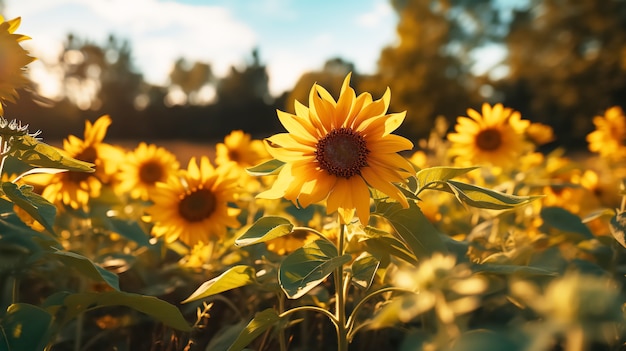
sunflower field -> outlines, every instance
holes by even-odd
[[[133,149],[107,142],[107,130],[113,121],[106,115],[85,124],[83,136],[68,135],[60,148],[44,143],[45,132],[33,132],[20,121],[4,115],[3,105],[19,102],[16,90],[28,82],[24,71],[33,58],[19,44],[29,37],[15,33],[21,19],[0,20],[2,76],[0,80],[0,351],[71,350],[403,350],[567,350],[624,350],[626,344],[624,280],[626,269],[626,116],[619,107],[607,106],[604,115],[592,117],[596,129],[587,136],[589,154],[571,159],[561,147],[544,154],[537,149],[555,138],[549,126],[524,119],[519,112],[500,104],[483,104],[481,111],[470,109],[451,126],[439,118],[428,138],[414,142],[394,133],[404,122],[405,112],[388,112],[393,93],[388,88],[381,97],[355,92],[347,74],[337,97],[316,83],[310,89],[308,101],[295,101],[294,113],[276,111],[284,131],[258,141],[242,130],[235,130],[214,147],[214,155],[197,155],[182,165],[175,154],[161,146],[140,141]]]

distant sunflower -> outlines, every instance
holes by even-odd
[[[137,199],[148,200],[149,192],[155,188],[157,182],[166,182],[171,175],[175,175],[179,168],[179,163],[175,155],[164,148],[151,144],[149,145],[142,141],[133,151],[127,153],[125,160],[119,166],[119,171],[117,175],[119,181],[116,186],[116,190],[120,193],[128,193],[133,198]]]
[[[227,227],[235,228],[240,225],[236,217],[240,213],[239,209],[229,206],[236,199],[237,189],[237,173],[230,172],[228,165],[214,168],[207,157],[202,157],[198,166],[195,157],[189,161],[188,168],[182,171],[179,176],[170,176],[166,183],[158,183],[155,189],[150,192],[150,198],[154,204],[146,209],[154,225],[152,231],[155,236],[159,237],[164,236],[167,242],[172,242],[178,239],[191,246],[200,242],[207,243],[213,238],[219,238],[225,236]]]
[[[368,223],[370,212],[370,187],[376,188],[407,207],[408,203],[404,195],[393,183],[403,183],[413,171],[413,166],[397,152],[412,149],[413,145],[408,139],[391,133],[400,126],[405,117],[405,113],[386,114],[390,101],[390,89],[386,91],[381,99],[374,101],[368,92],[356,96],[355,91],[349,87],[350,73],[343,82],[339,98],[336,102],[327,90],[315,84],[309,93],[309,108],[295,101],[295,115],[278,110],[278,117],[289,133],[280,133],[266,139],[267,148],[272,158],[285,162],[271,188],[258,196],[264,198],[286,198],[302,208],[326,199],[327,213],[338,212],[342,223],[350,223],[355,214],[364,226]]]
[[[218,166],[230,162],[235,162],[239,167],[246,168],[256,165],[262,161],[270,158],[262,141],[251,139],[251,135],[239,130],[235,130],[225,137],[223,143],[216,143],[216,157],[215,162]]]
[[[513,165],[521,154],[528,150],[530,144],[526,142],[524,133],[531,122],[521,119],[520,113],[509,108],[504,108],[502,104],[497,104],[492,107],[485,102],[482,106],[482,114],[472,109],[466,110],[469,117],[459,116],[455,128],[456,133],[449,133],[447,137],[452,144],[449,150],[449,155],[455,158],[455,163],[463,165],[479,165],[486,164],[503,167]]]
[[[7,21],[0,15],[0,115],[4,115],[3,106],[6,101],[14,103],[18,96],[17,89],[26,86],[29,82],[28,78],[24,75],[25,66],[35,59],[28,55],[28,51],[22,48],[19,43],[30,38],[24,35],[14,33],[21,21],[20,17]]]
[[[588,135],[586,139],[589,144],[588,147],[590,151],[597,153],[602,157],[615,158],[619,158],[626,155],[626,145],[623,144],[626,140],[626,118],[621,108],[617,106],[613,106],[605,111],[604,116],[597,116],[592,119],[596,129]]]
[[[86,121],[84,133],[84,140],[72,135],[63,141],[63,150],[58,150],[63,154],[82,161],[90,162],[95,164],[95,173],[90,173],[69,171],[52,175],[41,175],[36,182],[45,185],[42,196],[54,203],[61,203],[76,209],[86,206],[91,198],[96,198],[100,196],[103,182],[108,182],[113,174],[117,170],[117,166],[123,159],[123,152],[113,145],[102,143],[111,122],[109,115],[104,115],[93,123]],[[35,179],[33,175],[29,180]]]

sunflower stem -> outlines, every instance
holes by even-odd
[[[278,336],[280,348],[280,351],[287,351],[287,347],[284,328],[280,328],[278,332]],[[280,314],[284,313],[285,308],[285,298],[283,294],[278,294],[278,299],[279,307],[278,305],[279,313]]]
[[[346,322],[345,299],[345,292],[343,276],[344,276],[344,266],[343,264],[336,268],[334,276],[335,288],[335,300],[336,304],[335,315],[337,322],[338,351],[348,351],[348,330]],[[338,237],[338,248],[339,256],[343,256],[345,249],[345,224],[340,224],[340,229]]]

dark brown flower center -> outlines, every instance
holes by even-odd
[[[240,153],[236,150],[229,150],[228,153],[228,158],[232,161],[239,162],[241,161],[241,157]]]
[[[80,153],[73,158],[83,161],[93,163],[97,160],[98,156],[97,151],[94,147],[89,146]],[[93,173],[82,172],[78,172],[70,171],[66,173],[68,180],[75,183],[79,183],[89,178]]]
[[[361,169],[367,165],[367,156],[369,152],[365,139],[361,134],[349,128],[335,129],[319,140],[315,150],[316,159],[319,163],[321,168],[325,170],[330,174],[339,177],[349,178],[360,173]]]
[[[163,167],[160,163],[154,160],[150,160],[140,165],[139,170],[139,178],[142,183],[147,184],[153,184],[158,181],[162,181],[165,174]]]
[[[190,222],[197,222],[209,218],[216,209],[216,198],[212,191],[200,188],[202,189],[197,189],[185,195],[179,202],[178,209],[179,214],[186,220]]]
[[[479,132],[476,138],[476,144],[479,149],[486,151],[492,151],[496,150],[501,146],[502,142],[502,136],[501,132],[496,129],[490,129],[485,129]]]

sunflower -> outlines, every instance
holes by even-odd
[[[29,37],[19,34],[13,34],[18,27],[21,21],[20,17],[7,21],[0,15],[0,115],[4,115],[3,106],[6,101],[14,103],[18,96],[17,89],[26,86],[29,82],[24,73],[24,67],[35,59],[28,55],[28,51],[22,48],[19,43],[24,40],[30,39]]]
[[[223,143],[216,143],[216,157],[215,162],[218,166],[230,162],[235,162],[240,168],[248,168],[270,158],[261,140],[255,140],[251,139],[251,135],[239,130],[235,130],[225,137]]]
[[[405,113],[386,114],[390,101],[390,89],[386,91],[381,99],[374,101],[368,92],[357,96],[349,84],[351,73],[343,81],[339,98],[336,102],[327,90],[315,84],[310,91],[308,108],[296,100],[295,105],[296,115],[277,110],[279,119],[288,132],[277,134],[265,140],[268,151],[273,158],[285,162],[271,188],[258,196],[265,198],[286,198],[298,206],[304,207],[326,199],[327,213],[338,211],[341,223],[350,223],[355,214],[365,226],[369,221],[370,196],[369,187],[375,188],[398,201],[404,206],[408,206],[407,199],[393,183],[403,183],[412,172],[414,166],[397,152],[412,149],[413,145],[408,139],[390,133],[400,126],[405,117]]]
[[[225,137],[223,143],[217,143],[215,147],[216,153],[215,163],[219,166],[228,163],[234,163],[236,170],[240,173],[239,184],[249,194],[256,194],[261,190],[262,185],[258,178],[251,176],[246,172],[246,168],[254,166],[262,162],[271,159],[265,148],[265,146],[261,140],[252,140],[251,135],[239,130],[235,130]],[[252,199],[253,195],[248,197]]]
[[[200,242],[208,243],[212,238],[219,238],[225,236],[227,227],[235,228],[240,225],[236,217],[241,211],[229,205],[236,199],[238,177],[229,165],[214,168],[207,157],[201,157],[199,166],[194,156],[190,160],[186,170],[182,170],[179,176],[171,175],[165,183],[157,183],[156,188],[148,194],[154,204],[146,209],[154,225],[152,231],[155,236],[159,237],[164,236],[167,242],[173,242],[178,239],[190,246],[194,245]]]
[[[126,154],[125,161],[119,165],[119,170],[117,177],[119,181],[116,186],[116,190],[120,193],[129,193],[130,197],[136,199],[148,200],[149,192],[153,190],[157,182],[165,182],[172,175],[179,171],[179,163],[174,154],[163,148],[152,144],[149,145],[142,141],[134,150]]]
[[[504,108],[502,104],[497,104],[492,107],[485,102],[482,106],[482,114],[472,109],[466,110],[469,117],[459,116],[455,128],[456,133],[449,133],[447,139],[452,143],[448,154],[455,158],[455,163],[462,165],[477,165],[486,164],[504,167],[513,165],[519,156],[533,146],[525,140],[524,134],[530,123],[526,120],[522,120],[520,113],[509,108]]]
[[[592,119],[596,129],[588,135],[586,139],[589,144],[588,147],[590,151],[600,154],[601,157],[614,158],[619,158],[626,155],[626,146],[623,144],[626,139],[626,118],[621,108],[617,106],[613,106],[605,111],[604,116],[597,116]]]
[[[29,181],[34,181],[45,187],[42,194],[43,197],[54,203],[61,203],[76,209],[86,206],[91,198],[96,198],[100,196],[102,184],[108,182],[117,169],[117,165],[123,160],[123,151],[113,145],[102,143],[111,122],[109,115],[104,115],[93,123],[86,121],[84,133],[84,140],[72,135],[63,141],[63,150],[58,150],[63,154],[82,161],[90,162],[95,164],[95,173],[90,173],[69,171],[52,175],[40,175],[29,177]]]

